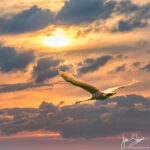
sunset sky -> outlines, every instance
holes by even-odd
[[[18,142],[22,143],[22,148],[18,147],[14,150],[23,149],[24,143],[37,143],[42,145],[43,141],[47,144],[51,143],[53,149],[59,150],[62,146],[66,150],[65,142],[69,141],[71,147],[77,150],[76,143],[80,145],[78,149],[83,148],[90,149],[90,147],[83,147],[88,143],[95,145],[95,150],[100,149],[99,146],[104,146],[107,150],[111,149],[111,146],[106,147],[105,142],[110,139],[113,146],[113,140],[119,140],[123,133],[137,132],[145,135],[150,133],[150,123],[149,119],[150,111],[150,47],[150,0],[24,0],[0,0],[0,144],[4,145],[3,150],[9,150],[11,146],[6,144],[9,141],[12,145]],[[103,102],[91,102],[79,105],[74,105],[77,99],[81,100],[90,97],[88,93],[81,89],[65,82],[58,74],[57,68],[92,84],[101,90],[120,85],[130,82],[134,79],[141,81],[133,86],[119,91],[113,98]],[[104,144],[97,144],[99,142]],[[45,147],[45,150],[49,149]]]

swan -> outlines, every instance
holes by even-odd
[[[131,82],[130,83],[119,86],[113,87],[114,88],[109,88],[103,91],[101,91],[95,87],[87,83],[72,76],[68,74],[67,73],[60,70],[58,70],[60,76],[66,81],[70,83],[83,89],[87,91],[91,94],[91,97],[85,100],[81,100],[79,101],[77,100],[76,104],[87,101],[94,100],[105,100],[112,96],[116,94],[115,90],[116,92],[116,90],[130,86],[140,81],[134,80]]]

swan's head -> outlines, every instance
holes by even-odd
[[[106,94],[106,96],[110,97],[116,94],[115,92],[111,93]]]

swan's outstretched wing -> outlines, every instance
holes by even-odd
[[[66,73],[62,71],[58,70],[59,74],[65,81],[69,82],[74,85],[77,86],[78,86],[91,93],[100,93],[100,91],[95,87],[91,85],[89,85],[89,84],[74,77],[70,75],[69,75]]]
[[[111,88],[104,90],[103,93],[111,93],[119,89],[127,87],[132,85],[140,81],[133,80],[132,82],[124,85]]]

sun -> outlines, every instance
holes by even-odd
[[[63,31],[59,30],[55,32],[53,36],[50,36],[45,39],[44,42],[47,46],[57,47],[61,47],[65,46],[69,43],[70,39],[68,36],[67,38],[67,36]]]

